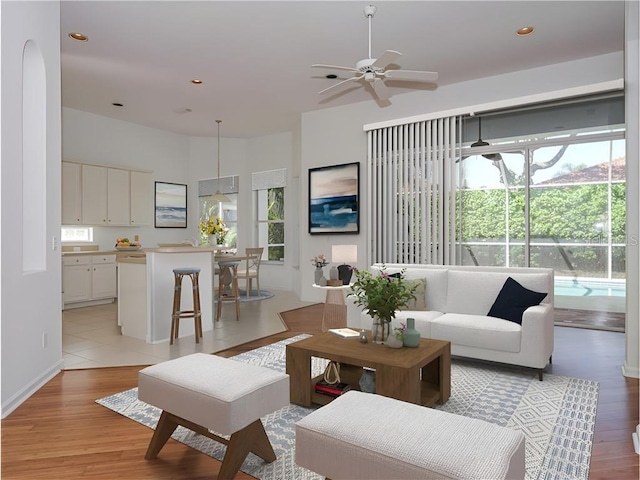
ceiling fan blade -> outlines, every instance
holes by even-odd
[[[314,64],[310,67],[315,68],[322,68],[336,70],[341,70],[345,71],[358,72],[357,68],[351,67],[339,66],[320,64]]]
[[[355,76],[342,81],[335,84],[317,93],[322,94],[334,88],[351,81],[358,80],[362,78],[362,74],[361,76]]]
[[[380,78],[376,78],[372,83],[373,88],[377,97],[381,100],[387,100],[391,96],[391,92]]]
[[[396,51],[390,50],[386,50],[380,57],[376,59],[374,63],[370,66],[384,68],[390,64],[402,55],[401,53]]]
[[[404,70],[388,70],[383,73],[384,77],[395,80],[406,81],[413,81],[433,83],[437,82],[438,76],[437,72],[420,71]]]

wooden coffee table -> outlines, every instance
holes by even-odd
[[[359,390],[359,380],[363,372],[363,367],[368,367],[376,370],[376,393],[401,400],[425,406],[445,403],[450,396],[451,374],[451,365],[450,342],[423,338],[418,347],[394,349],[386,346],[370,343],[371,335],[368,331],[369,343],[364,344],[360,342],[358,337],[342,338],[330,332],[326,332],[286,345],[286,373],[290,375],[290,402],[304,406],[328,404],[334,398],[314,392],[314,385],[322,376],[311,378],[311,357],[317,357],[340,362],[340,380],[350,384],[352,389]]]

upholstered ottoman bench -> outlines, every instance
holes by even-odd
[[[218,477],[220,479],[230,479],[234,477],[249,452],[253,452],[268,462],[274,461],[276,457],[260,418],[289,404],[289,375],[266,368],[243,363],[214,355],[196,353],[145,368],[139,372],[138,389],[138,399],[163,410],[145,456],[146,459],[155,459],[160,451],[178,425],[225,444],[227,448]],[[228,440],[210,431],[231,436]]]
[[[436,410],[378,395],[349,391],[296,423],[296,464],[333,480],[346,479],[492,479],[523,479],[525,475],[525,438],[521,432],[479,420]]]

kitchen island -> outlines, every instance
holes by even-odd
[[[129,252],[129,255],[118,258],[118,321],[123,335],[145,340],[148,343],[160,343],[169,340],[170,335],[174,285],[173,269],[178,268],[193,267],[200,268],[199,287],[203,332],[213,330],[213,256],[216,248],[208,246],[197,247],[182,246],[172,247],[147,248]],[[189,279],[183,279],[181,305],[183,310],[192,308],[191,283]],[[180,322],[180,337],[194,336],[194,323],[192,319],[185,319]]]

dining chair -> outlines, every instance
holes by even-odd
[[[251,296],[253,278],[256,280],[258,295],[260,295],[260,286],[259,277],[260,265],[264,248],[262,247],[247,247],[245,250],[246,261],[245,259],[245,269],[239,269],[237,274],[239,279],[245,281],[246,297]]]

